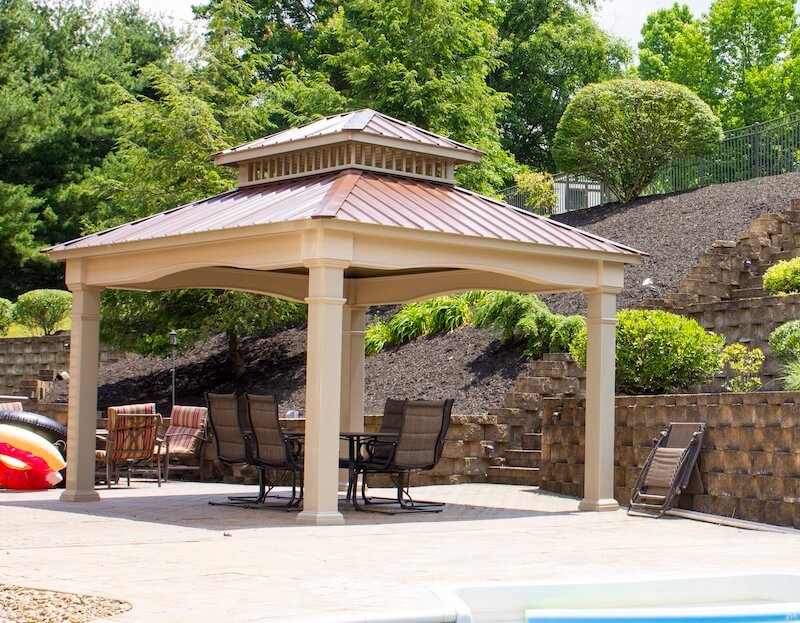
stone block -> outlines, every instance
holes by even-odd
[[[747,498],[743,498],[738,501],[737,508],[736,517],[751,521],[764,522],[765,518],[765,502],[759,500]]]
[[[465,441],[479,441],[484,439],[484,426],[477,424],[470,424],[462,424],[462,434],[461,439]]]
[[[766,523],[774,525],[787,526],[794,526],[794,521],[796,504],[788,502],[773,500],[768,500],[764,506],[764,518]]]

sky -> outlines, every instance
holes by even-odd
[[[599,7],[595,14],[598,21],[603,29],[626,40],[633,46],[638,42],[641,28],[648,14],[658,9],[671,6],[675,0],[598,0]],[[196,3],[200,4],[200,0],[139,0],[142,7],[149,12],[170,17],[180,22],[189,22],[192,18],[191,4]],[[713,0],[680,0],[680,2],[689,6],[695,16],[706,12]]]

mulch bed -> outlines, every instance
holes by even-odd
[[[791,199],[800,198],[800,172],[716,186],[664,197],[644,198],[623,206],[609,205],[558,216],[560,220],[649,253],[641,265],[626,268],[626,287],[617,300],[620,308],[635,307],[648,298],[664,298],[715,241],[734,239],[759,214],[789,209]],[[520,345],[504,345],[490,332],[469,327],[452,333],[424,338],[367,359],[365,412],[380,413],[386,397],[431,398],[454,397],[454,414],[478,414],[502,404],[504,393],[511,388],[524,360]],[[225,339],[220,335],[181,354],[178,360],[178,403],[203,404],[204,391],[270,393],[277,396],[282,411],[290,409],[304,410],[305,362],[305,329],[294,328],[269,336],[244,339],[242,347],[249,371],[240,379],[233,379],[226,362]],[[169,360],[132,355],[121,361],[100,366],[99,407],[154,400],[165,413],[170,401],[171,376]],[[578,294],[545,296],[552,310],[564,314],[585,313],[585,297]],[[67,383],[57,381],[48,399],[66,402]],[[385,319],[395,308],[372,310]],[[652,279],[652,286],[641,286],[646,277]]]

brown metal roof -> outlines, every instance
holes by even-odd
[[[223,155],[239,153],[284,144],[291,148],[289,144],[308,139],[349,132],[368,134],[415,143],[422,146],[442,147],[472,154],[483,154],[478,150],[370,109],[364,109],[331,116],[300,126],[292,128],[222,151],[214,155]]]
[[[451,185],[360,171],[345,171],[336,173],[242,188],[183,206],[111,229],[52,247],[46,251],[85,249],[123,243],[319,218],[331,218],[343,221],[408,229],[523,242],[574,249],[636,255],[643,254],[633,249],[552,220],[520,210],[496,200]]]

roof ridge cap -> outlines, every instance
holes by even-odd
[[[335,217],[347,199],[355,185],[363,173],[363,171],[355,169],[347,169],[340,173],[333,181],[329,189],[321,200],[319,206],[309,217],[314,218]]]

